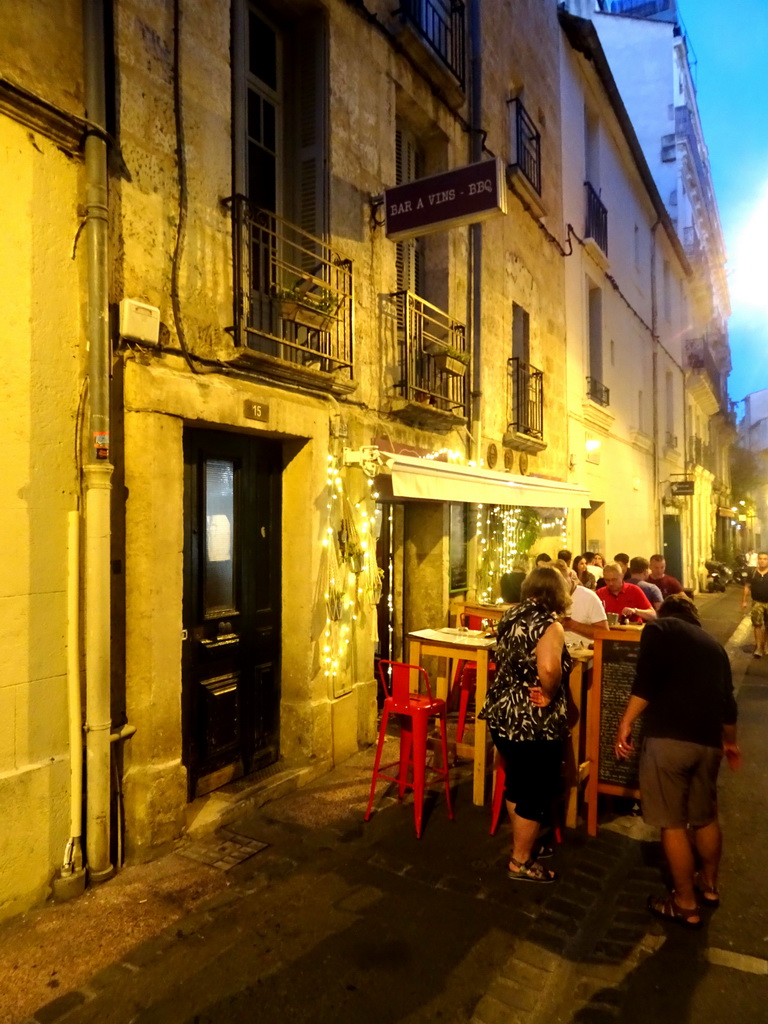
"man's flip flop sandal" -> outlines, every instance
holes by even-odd
[[[717,909],[720,905],[720,896],[719,892],[715,887],[706,885],[698,872],[694,879],[694,885],[696,890],[701,898],[702,905],[712,909]]]

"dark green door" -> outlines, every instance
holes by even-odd
[[[237,434],[189,429],[184,436],[185,500],[182,705],[183,754],[188,773],[190,799],[277,760],[279,753],[279,664],[281,448],[278,444]]]
[[[666,563],[666,572],[677,579],[683,581],[681,524],[679,516],[664,514],[663,519],[663,551]]]

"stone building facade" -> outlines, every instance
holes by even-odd
[[[78,875],[71,839],[81,835],[91,874],[104,879],[119,862],[147,857],[275,771],[300,782],[374,740],[376,724],[375,656],[402,657],[408,630],[447,622],[469,596],[495,597],[506,553],[489,555],[481,531],[513,509],[537,507],[544,548],[618,542],[632,491],[632,535],[647,549],[660,546],[660,481],[669,470],[646,406],[666,371],[652,336],[650,234],[660,209],[603,79],[584,66],[554,2],[461,4],[328,0],[257,2],[115,0],[84,24],[79,2],[13,4],[17,30],[0,41],[0,139],[12,188],[2,191],[12,238],[0,301],[12,338],[1,357],[7,444],[2,509],[13,543],[6,580],[0,806],[12,829],[4,846],[0,914],[8,915],[47,896],[54,874]],[[396,186],[483,162],[482,183],[498,175],[501,213],[395,239],[388,237],[386,198]],[[584,190],[569,133],[580,130],[587,92],[601,116],[623,242],[607,267],[582,244]],[[603,337],[616,339],[616,425],[585,391],[589,352],[589,279],[605,293]],[[655,228],[658,251],[684,292],[689,272],[672,230]],[[85,830],[79,829],[76,748],[85,723]],[[669,424],[682,422],[683,390],[677,380],[669,393]],[[100,387],[109,396],[108,427],[92,425]],[[599,468],[585,456],[593,434],[606,441]],[[103,157],[106,191],[94,185],[94,169]],[[632,229],[622,222],[624,199],[636,211]],[[103,341],[107,360],[100,371],[92,357]],[[642,226],[643,257],[632,256]]]

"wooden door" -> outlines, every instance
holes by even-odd
[[[188,770],[190,799],[279,759],[280,515],[282,452],[277,443],[224,432],[188,430],[184,439],[185,479],[185,512],[182,707],[184,762]]]

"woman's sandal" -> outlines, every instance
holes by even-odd
[[[651,914],[664,921],[676,923],[689,930],[699,930],[703,924],[699,907],[689,909],[681,907],[675,902],[674,892],[668,897],[648,897],[647,908]],[[699,917],[696,921],[690,919],[694,917]]]
[[[532,858],[524,862],[520,862],[510,857],[510,864],[515,866],[517,870],[508,869],[507,875],[511,880],[529,882],[539,884],[551,884],[558,880],[558,876],[555,871],[545,868],[534,859]]]
[[[694,885],[696,890],[701,898],[702,904],[712,909],[717,909],[720,905],[720,894],[716,887],[707,885],[704,881],[700,873],[697,873],[694,878]]]

